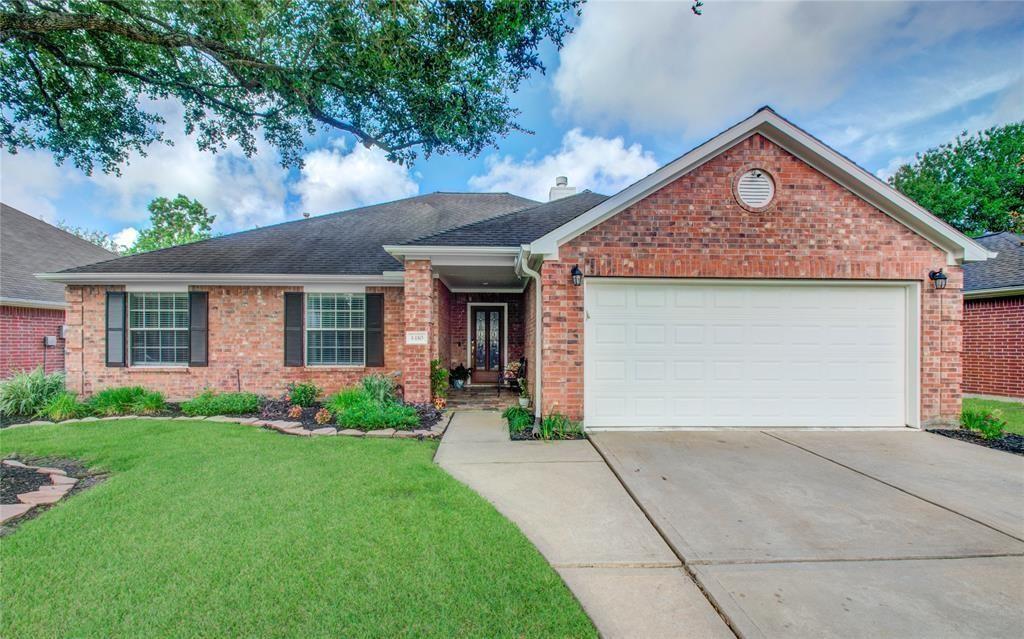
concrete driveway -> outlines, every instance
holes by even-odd
[[[1024,623],[1024,458],[923,432],[697,431],[689,432],[593,432],[591,440],[733,628],[744,637],[1019,637]]]

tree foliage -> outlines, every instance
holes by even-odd
[[[958,229],[970,235],[1011,230],[1019,233],[1024,232],[1024,121],[988,129],[972,137],[964,132],[951,142],[917,155],[914,163],[901,166],[888,180],[891,185]]]
[[[56,225],[58,228],[116,254],[121,252],[123,249],[116,244],[110,234],[99,230],[84,228],[86,227],[73,226],[64,220],[59,220]]]
[[[248,155],[255,151],[257,130],[279,150],[284,166],[300,165],[303,137],[323,127],[349,133],[368,146],[381,147],[392,161],[410,161],[419,154],[454,153],[473,155],[519,126],[508,96],[533,70],[544,71],[538,48],[547,40],[560,47],[581,0],[181,0],[0,0],[0,142],[12,153],[21,148],[45,148],[89,173],[96,164],[113,173],[132,150],[142,153],[149,144],[163,139],[163,122],[153,103],[173,99],[183,104],[186,132],[196,133],[200,149],[218,150],[234,139]]]
[[[147,207],[150,212],[150,226],[140,232],[136,243],[127,249],[125,253],[134,254],[194,242],[212,237],[211,228],[215,218],[199,201],[179,194],[173,199],[162,197],[154,198]]]

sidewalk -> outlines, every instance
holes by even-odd
[[[581,603],[603,637],[734,637],[730,630],[684,570],[680,562],[627,493],[588,441],[538,442],[511,442],[499,413],[492,411],[456,412],[445,433],[435,459],[442,468],[490,501],[501,513],[517,525],[559,573]]]

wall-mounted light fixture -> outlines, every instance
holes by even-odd
[[[929,272],[929,277],[932,281],[935,289],[944,289],[948,280],[948,276],[944,273],[942,269]]]
[[[583,278],[583,273],[578,265],[574,265],[571,270],[571,274],[572,282],[574,286],[581,286]]]

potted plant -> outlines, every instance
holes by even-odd
[[[464,388],[466,382],[469,378],[471,373],[470,369],[466,368],[463,364],[459,364],[458,366],[450,371],[450,378],[455,389],[460,390]]]
[[[519,396],[518,400],[519,404],[522,408],[528,407],[530,403],[530,397],[528,389],[528,382],[526,378],[518,378],[517,381],[519,389]]]

